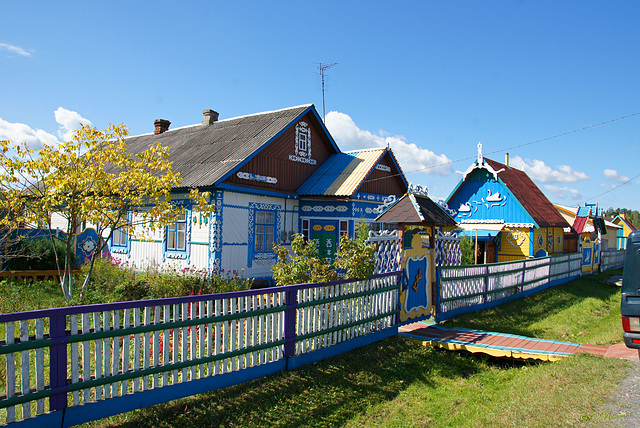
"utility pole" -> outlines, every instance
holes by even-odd
[[[326,64],[318,63],[317,67],[320,71],[321,80],[322,86],[322,91],[323,113],[323,122],[325,122],[326,113],[325,110],[325,70],[326,70],[338,64],[339,63]]]

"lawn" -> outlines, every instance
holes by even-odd
[[[621,269],[585,276],[527,297],[511,301],[496,307],[455,317],[445,322],[445,326],[455,326],[514,334],[553,340],[566,341],[587,344],[605,345],[622,342],[622,330],[620,314],[621,293],[619,287],[606,283],[611,276],[623,274]]]

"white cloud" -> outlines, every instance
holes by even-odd
[[[429,174],[449,175],[452,171],[450,159],[444,154],[438,155],[431,151],[419,147],[413,143],[408,143],[404,136],[393,136],[382,130],[375,134],[369,131],[360,129],[348,114],[333,111],[326,114],[326,126],[343,150],[358,150],[390,146],[405,174],[411,172]]]
[[[74,130],[79,129],[80,124],[92,126],[92,123],[87,119],[85,119],[77,113],[60,107],[54,113],[56,120],[60,126],[57,136],[40,129],[35,129],[23,123],[11,123],[0,118],[0,140],[9,140],[15,143],[26,143],[29,148],[37,150],[41,148],[43,144],[52,145],[57,145],[63,140],[65,141],[70,139]]]
[[[89,120],[82,117],[77,112],[68,110],[62,107],[60,107],[54,112],[56,120],[60,125],[60,129],[57,133],[62,140],[67,141],[71,139],[75,130],[79,129],[82,125],[92,126],[92,124]]]
[[[529,177],[536,183],[572,183],[587,180],[590,178],[587,174],[581,171],[577,171],[568,165],[559,165],[555,170],[551,167],[546,165],[544,161],[533,159],[523,159],[517,155],[512,157],[511,165],[519,169],[524,162],[524,170]]]
[[[20,47],[4,43],[0,43],[0,51],[2,50],[7,51],[13,54],[16,54],[21,56],[30,57],[32,53]]]
[[[34,129],[25,124],[19,123],[11,123],[0,118],[0,140],[9,140],[15,143],[21,143],[25,142],[31,149],[40,149],[43,143],[50,144],[58,144],[58,140],[55,136],[40,129]]]
[[[618,171],[611,169],[605,169],[603,172],[606,178],[621,183],[625,183],[629,181],[629,177],[623,176],[618,173]]]
[[[547,192],[551,193],[555,198],[563,200],[576,200],[583,199],[581,193],[576,189],[570,188],[566,186],[561,187],[556,185],[545,185],[544,188]]]

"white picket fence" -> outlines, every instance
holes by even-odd
[[[624,266],[626,250],[601,250],[601,260],[600,267],[601,271],[604,271]]]
[[[551,257],[522,260],[512,262],[481,265],[453,266],[442,266],[437,268],[436,294],[437,298],[436,321],[442,321],[461,313],[470,312],[497,305],[507,300],[536,292],[554,284],[562,283],[581,275],[582,260],[580,252]]]
[[[399,272],[390,272],[359,281],[344,280],[323,284],[308,284],[212,295],[82,306],[0,315],[0,331],[5,339],[0,341],[0,357],[6,371],[4,395],[0,397],[0,414],[8,425],[15,423],[21,426],[70,426],[160,402],[243,382],[341,353],[397,333]]]

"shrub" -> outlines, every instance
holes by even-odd
[[[304,238],[302,234],[295,234],[291,244],[292,250],[292,255],[287,248],[278,244],[274,245],[274,251],[278,258],[276,264],[271,267],[275,281],[278,286],[316,282],[328,282],[337,278],[337,271],[329,261],[320,257],[318,249],[313,241],[305,242]]]
[[[363,222],[357,226],[357,238],[350,238],[345,235],[340,238],[340,243],[334,263],[321,257],[314,241],[305,242],[303,235],[296,233],[291,245],[292,255],[286,247],[278,244],[274,245],[274,251],[278,258],[277,263],[272,268],[275,282],[278,286],[316,282],[326,282],[338,279],[337,269],[345,270],[344,277],[363,279],[373,274],[375,267],[375,247],[366,243],[368,236],[369,228],[367,224]]]
[[[9,259],[7,264],[8,270],[53,270],[57,269],[54,248],[60,257],[64,257],[64,243],[56,239],[53,244],[49,238],[41,238],[33,239],[23,238],[16,243],[12,251],[20,256]],[[75,267],[75,256],[71,262]]]

